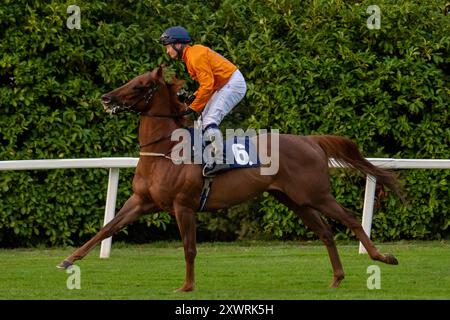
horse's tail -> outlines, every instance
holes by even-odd
[[[359,150],[357,145],[354,142],[347,138],[339,136],[323,135],[318,135],[314,136],[309,136],[309,138],[321,147],[329,158],[333,158],[340,166],[353,168],[366,175],[373,175],[379,183],[386,186],[400,197],[404,202],[404,196],[400,186],[396,175],[392,171],[380,168],[375,166],[363,157]]]

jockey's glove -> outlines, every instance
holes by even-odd
[[[196,98],[197,97],[193,94],[192,94],[187,97],[185,102],[188,106],[191,105]]]
[[[188,115],[192,113],[195,113],[195,111],[188,106],[186,106],[186,109],[180,113],[180,116],[183,116]]]
[[[191,108],[190,107],[190,106],[195,99],[196,98],[195,95],[191,94],[190,96],[186,98],[185,104],[186,108],[184,111],[182,111],[180,115],[188,115],[194,113],[196,113],[196,111]]]

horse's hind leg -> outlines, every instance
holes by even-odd
[[[342,207],[334,198],[331,194],[330,194],[310,205],[329,217],[342,223],[352,230],[355,235],[361,242],[366,249],[369,255],[373,260],[377,260],[389,264],[398,264],[397,260],[394,256],[390,254],[382,255],[378,250],[373,243],[366,234],[357,218],[347,209]]]
[[[280,192],[271,192],[277,199],[293,211],[300,217],[307,227],[309,227],[314,233],[318,235],[325,245],[327,249],[329,257],[333,270],[333,280],[330,285],[330,287],[334,288],[338,287],[340,283],[344,278],[344,273],[331,228],[321,217],[318,211],[308,206],[300,206],[298,205],[285,195]]]
[[[331,288],[337,288],[342,280],[344,279],[344,272],[333,236],[331,228],[320,216],[319,212],[318,212],[312,208],[305,206],[298,208],[300,209],[295,211],[297,215],[301,218],[304,223],[315,232],[324,243],[327,249],[330,260],[333,270],[333,280],[330,285]]]
[[[134,195],[128,199],[124,205],[113,219],[100,230],[97,234],[58,265],[58,268],[67,268],[71,266],[74,261],[82,259],[85,256],[94,248],[97,243],[111,236],[124,227],[134,221],[146,211],[151,208],[151,204],[144,201],[138,195]]]

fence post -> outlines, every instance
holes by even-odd
[[[366,184],[365,191],[364,204],[362,220],[362,226],[366,234],[370,239],[371,228],[373,215],[374,201],[376,185],[376,177],[369,175],[366,178]],[[368,253],[361,242],[359,245],[359,253],[361,254]]]
[[[119,168],[110,168],[109,173],[109,177],[107,194],[105,210],[104,220],[103,227],[108,223],[114,218],[115,214],[115,209],[117,193],[119,176]],[[109,258],[111,249],[112,237],[108,237],[110,238],[104,239],[101,243],[100,258]]]

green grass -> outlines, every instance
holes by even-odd
[[[185,269],[184,254],[180,242],[161,242],[145,245],[126,245],[114,242],[110,259],[100,259],[98,248],[76,264],[81,268],[81,289],[68,290],[66,284],[69,274],[54,267],[71,252],[73,248],[0,250],[0,299],[184,299],[280,299],[284,300],[309,299],[450,299],[450,243],[442,241],[434,242],[403,242],[377,245],[381,252],[391,252],[399,259],[399,266],[387,265],[370,260],[367,255],[359,255],[357,243],[337,243],[346,276],[339,289],[328,289],[332,276],[332,270],[325,247],[321,243],[271,242],[206,243],[199,245],[196,263],[196,291],[189,293],[176,293],[172,292],[183,283]],[[368,265],[378,265],[381,270],[381,289],[368,290],[367,285],[367,269]]]

